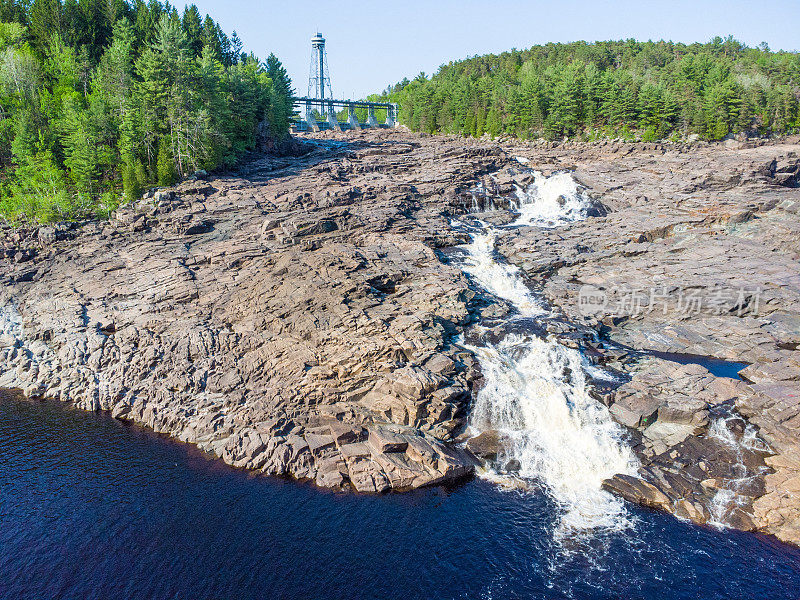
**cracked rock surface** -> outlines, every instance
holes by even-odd
[[[447,221],[431,195],[486,168],[500,152],[497,148],[451,144],[449,156],[436,156],[438,148],[383,135],[343,142],[324,142],[302,158],[254,160],[237,174],[184,183],[118,210],[110,222],[5,233],[2,267],[0,386],[23,388],[27,395],[58,398],[89,410],[102,409],[197,445],[236,466],[313,480],[321,486],[372,491],[412,488],[457,479],[472,472],[473,460],[465,451],[447,444],[464,426],[475,370],[473,357],[452,342],[469,317],[467,305],[473,293],[459,269],[441,264],[433,249],[448,230]]]

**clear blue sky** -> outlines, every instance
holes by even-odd
[[[195,2],[202,14],[209,13],[229,35],[236,29],[246,49],[263,58],[272,51],[283,61],[298,93],[306,94],[310,59],[310,39],[318,28],[326,39],[334,96],[338,98],[359,98],[423,71],[430,75],[441,65],[471,55],[525,48],[541,43],[635,38],[639,40],[670,39],[683,42],[706,42],[716,35],[731,35],[753,47],[765,40],[772,49],[800,50],[800,0],[765,0],[748,2],[739,0],[626,0],[615,2],[599,0],[497,1],[408,0],[327,2],[287,0],[280,1],[200,0]]]

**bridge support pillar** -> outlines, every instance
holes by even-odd
[[[374,107],[370,106],[368,109],[368,118],[367,123],[370,128],[375,128],[379,127],[375,114]]]
[[[391,127],[396,127],[398,124],[398,105],[393,102],[387,110],[386,126]]]
[[[345,100],[337,100],[330,98],[293,97],[293,111],[297,115],[294,127],[298,130],[314,132],[318,132],[323,129],[332,129],[336,131],[349,128],[357,130],[366,128],[395,127],[399,124],[399,105],[395,103],[373,102],[349,99]],[[387,114],[385,124],[379,123],[376,116],[376,110],[385,110]],[[338,122],[336,110],[337,106],[342,112],[346,110],[346,121],[342,123]],[[356,111],[367,109],[367,117],[366,122],[360,122]]]
[[[351,103],[352,104],[348,104],[348,122],[351,129],[356,130],[360,130],[361,128],[359,121],[355,112],[355,105]]]
[[[320,129],[316,119],[313,114],[313,109],[310,103],[306,103],[305,108],[305,120],[307,127],[306,129],[317,133]]]
[[[327,110],[327,122],[331,129],[338,131],[342,131],[338,121],[334,107],[332,102],[328,103]]]

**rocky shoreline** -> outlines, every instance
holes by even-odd
[[[259,156],[232,174],[190,180],[117,211],[110,222],[0,231],[0,387],[18,387],[29,397],[51,397],[142,424],[194,444],[236,466],[312,480],[320,486],[370,492],[407,489],[459,479],[473,472],[478,459],[459,443],[481,375],[475,357],[456,342],[467,325],[503,309],[478,293],[464,274],[445,259],[447,248],[466,242],[448,220],[467,211],[501,208],[534,178],[521,164],[547,172],[570,169],[604,209],[591,218],[558,229],[520,228],[504,231],[496,250],[521,269],[560,314],[547,328],[564,344],[579,348],[593,361],[627,375],[622,387],[594,392],[629,433],[641,465],[638,477],[614,477],[604,485],[621,496],[699,522],[719,522],[800,544],[800,396],[800,317],[798,147],[797,142],[671,146],[656,144],[519,144],[422,136],[390,131],[321,135],[302,158]],[[616,316],[580,311],[580,293],[586,286],[605,291],[609,303],[629,289],[717,298],[719,291],[744,290],[704,313],[677,306],[653,309],[653,296]],[[644,349],[748,362],[741,381],[714,375],[702,366],[648,355]],[[504,219],[506,213],[489,211],[484,217]]]
[[[698,522],[721,522],[741,529],[767,531],[784,540],[800,543],[800,394],[800,355],[797,351],[800,333],[799,209],[800,147],[795,139],[768,145],[733,142],[676,150],[658,144],[589,146],[528,151],[530,162],[553,170],[567,168],[609,208],[608,215],[556,230],[519,231],[500,240],[499,251],[522,268],[552,302],[563,309],[567,319],[590,327],[610,343],[596,351],[590,339],[582,342],[584,350],[629,373],[633,379],[607,398],[613,417],[637,433],[641,481],[608,481],[608,487],[624,496]],[[639,349],[747,362],[739,381],[712,375],[699,360],[687,365],[639,354]],[[607,291],[608,308],[622,306],[619,316],[585,316],[579,309],[579,294],[584,286]],[[728,433],[708,429],[718,420],[728,420]],[[718,505],[727,495],[727,506]]]

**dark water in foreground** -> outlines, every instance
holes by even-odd
[[[373,497],[326,493],[307,485],[250,475],[205,458],[198,451],[99,414],[90,414],[53,403],[34,403],[6,396],[0,398],[0,598],[149,598],[348,598],[797,598],[800,587],[800,551],[759,536],[695,527],[659,513],[630,509],[637,522],[634,529],[575,545],[569,553],[551,540],[556,511],[544,496],[500,491],[480,479],[455,487]]]

